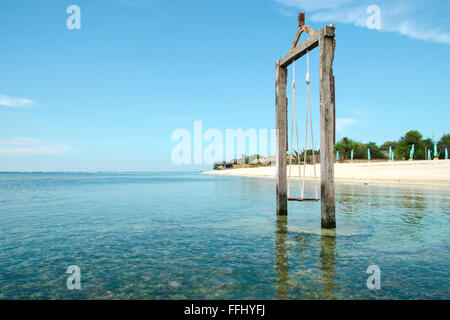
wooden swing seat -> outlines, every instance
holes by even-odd
[[[297,201],[302,202],[313,201],[317,202],[321,200],[318,198],[288,198],[288,201]]]

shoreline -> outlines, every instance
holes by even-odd
[[[450,186],[450,160],[417,160],[413,161],[381,162],[335,163],[335,181],[346,183],[367,183],[397,185],[423,185]],[[259,167],[218,170],[203,172],[200,174],[241,177],[271,179],[275,179],[276,173],[276,169],[274,165],[269,167]],[[301,176],[305,172],[305,180],[314,180],[314,165],[307,165],[306,168],[301,167]],[[298,165],[292,165],[290,179],[298,179]],[[316,165],[317,179],[320,179],[320,165]],[[287,174],[289,177],[289,165],[287,168]]]

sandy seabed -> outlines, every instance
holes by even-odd
[[[418,160],[414,161],[380,162],[354,163],[335,163],[335,180],[339,181],[407,184],[419,184],[442,185],[450,186],[450,160],[433,160],[429,161],[423,160]],[[201,174],[206,174],[247,177],[264,178],[275,178],[276,170],[274,165],[269,167],[242,168],[236,169],[219,170],[204,172]],[[304,175],[304,169],[301,165],[301,175],[309,179],[314,179],[314,165],[307,165]],[[300,168],[296,165],[287,168],[287,174],[292,178],[298,177]],[[320,177],[320,165],[315,165],[316,177]]]

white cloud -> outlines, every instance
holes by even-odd
[[[0,105],[10,107],[20,107],[33,103],[33,101],[28,99],[13,97],[12,97],[5,95],[0,95]]]
[[[322,1],[308,0],[276,0],[274,1],[286,8],[294,8],[297,10],[303,10],[307,12],[307,21],[330,23],[339,23],[352,24],[359,27],[366,27],[368,19],[370,15],[366,11],[370,5],[376,5],[380,7],[381,11],[381,32],[395,32],[409,37],[415,39],[433,42],[437,43],[450,44],[450,28],[449,20],[446,14],[448,5],[447,3],[430,0],[431,1],[418,1],[414,2],[405,0],[390,1],[386,0],[326,0]]]
[[[346,130],[345,129],[346,127],[357,124],[358,122],[358,120],[353,118],[337,118],[336,121],[336,130],[340,133],[341,133]]]
[[[24,137],[16,137],[14,138],[0,138],[0,156],[22,156],[45,155],[53,155],[64,154],[73,151],[71,147],[64,145],[60,145],[49,143],[39,139],[28,138]]]

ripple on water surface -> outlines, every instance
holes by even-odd
[[[0,179],[0,299],[252,299],[360,299],[383,298],[406,299],[448,299],[450,192],[447,187],[365,185],[353,183],[336,185],[337,230],[320,229],[320,203],[290,203],[288,218],[275,218],[275,186],[273,180],[198,175],[194,173],[38,173],[32,174],[2,173]],[[68,290],[66,268],[75,264],[81,268],[81,290]],[[367,290],[368,265],[378,265],[381,270],[381,289],[376,291]],[[313,184],[308,181],[306,193],[313,195]]]

